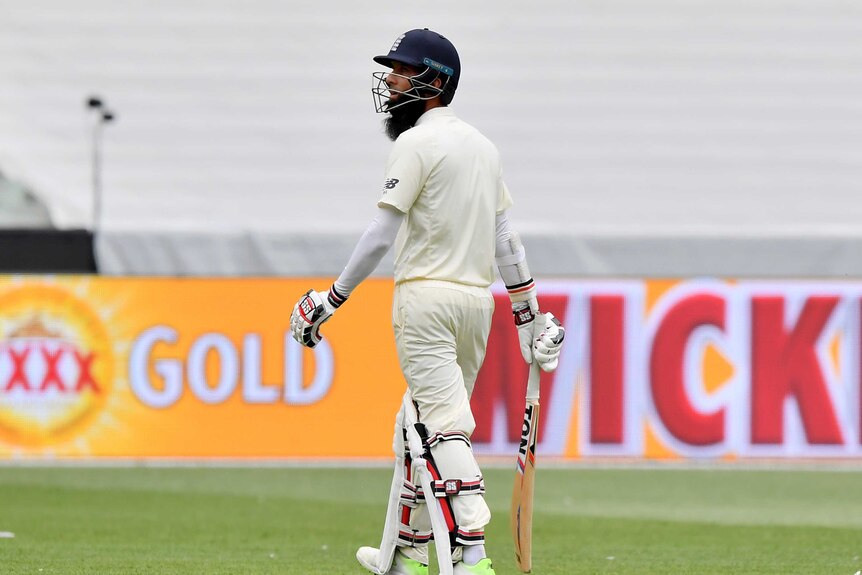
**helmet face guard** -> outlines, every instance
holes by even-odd
[[[447,76],[443,84],[439,89],[423,79],[432,69],[428,68],[420,74],[410,77],[392,72],[373,72],[372,92],[375,104],[376,113],[386,113],[410,102],[420,100],[424,101],[432,99],[442,94],[449,81]],[[411,85],[411,89],[407,91],[393,89],[387,84],[386,80],[390,75],[408,80]],[[429,80],[432,82],[441,75],[437,74]],[[392,102],[393,96],[397,96],[397,101]]]

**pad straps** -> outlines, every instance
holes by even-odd
[[[432,447],[446,441],[461,441],[471,446],[469,438],[465,433],[456,431],[448,432],[438,432],[429,437],[425,426],[421,423],[417,423],[416,428],[423,442],[424,451],[423,455],[432,478],[433,495],[441,509],[449,535],[451,546],[484,544],[484,532],[468,531],[460,528],[457,524],[451,498],[458,496],[485,494],[485,485],[483,476],[467,482],[461,479],[443,479],[431,452]],[[411,467],[412,460],[408,449],[405,453],[405,477],[400,495],[401,511],[401,525],[399,531],[399,545],[412,547],[417,545],[426,544],[433,540],[433,532],[415,530],[409,525],[411,512],[421,503],[427,503],[425,493],[422,487],[412,482]]]

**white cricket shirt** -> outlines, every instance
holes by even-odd
[[[497,148],[476,129],[456,117],[448,107],[438,107],[423,113],[414,127],[401,134],[396,140],[387,164],[383,194],[377,205],[389,205],[407,214],[395,242],[395,283],[418,279],[433,279],[485,287],[495,280],[495,216],[512,206],[512,199],[502,177],[501,161]]]

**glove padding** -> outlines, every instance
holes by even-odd
[[[321,325],[331,318],[336,308],[329,303],[328,298],[329,291],[317,292],[310,289],[295,305],[290,318],[290,328],[294,339],[299,343],[309,348],[315,347],[322,338],[319,332]]]
[[[539,323],[535,326],[538,332],[532,347],[532,356],[542,370],[546,372],[553,372],[557,367],[561,349],[561,345],[565,336],[565,330],[559,321],[551,313],[539,314]]]

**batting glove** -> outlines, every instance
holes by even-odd
[[[295,305],[290,318],[290,327],[293,338],[299,343],[307,347],[312,348],[316,346],[322,338],[320,334],[320,326],[331,318],[335,311],[346,299],[337,292],[333,286],[328,292],[309,290]]]
[[[512,308],[514,320],[518,333],[521,354],[525,362],[529,364],[533,361],[533,354],[532,349],[533,345],[535,320],[538,309],[538,303],[534,297],[529,301],[520,301],[512,303]]]
[[[544,320],[544,324],[541,329],[533,344],[532,350],[534,360],[538,362],[540,368],[546,372],[552,372],[557,368],[562,344],[565,337],[565,330],[559,321],[550,313],[546,313],[541,316]]]

